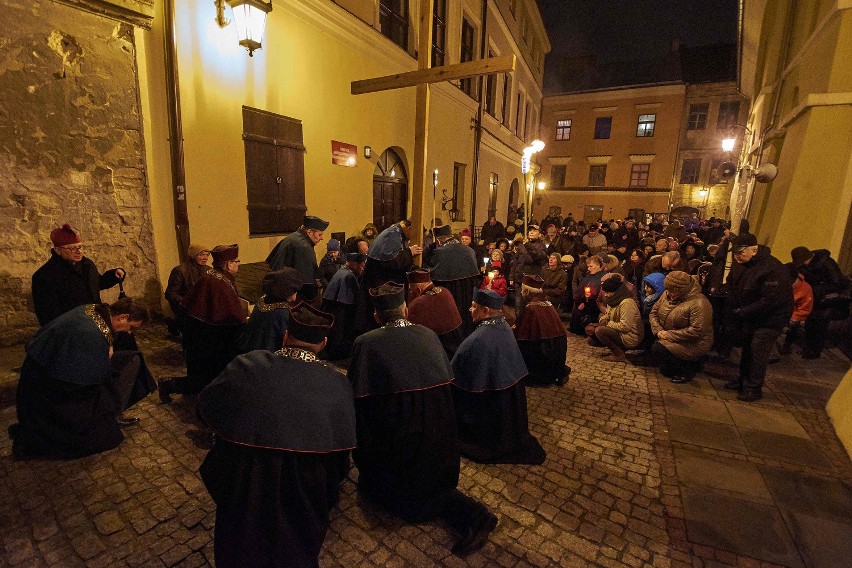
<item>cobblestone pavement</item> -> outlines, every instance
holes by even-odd
[[[482,550],[462,561],[448,553],[455,538],[438,522],[409,527],[356,496],[357,469],[343,484],[340,506],[335,510],[320,561],[322,566],[631,566],[840,566],[852,559],[852,467],[822,408],[849,363],[834,353],[806,367],[797,355],[771,368],[766,399],[751,407],[737,401],[719,386],[736,368],[710,364],[700,378],[687,385],[671,385],[650,366],[604,363],[596,350],[572,336],[569,347],[570,380],[564,387],[528,388],[530,427],[549,454],[543,466],[480,465],[463,460],[460,488],[486,503],[500,517],[496,531]],[[212,534],[216,510],[197,473],[210,437],[193,415],[193,399],[177,397],[172,405],[161,405],[154,394],[131,410],[142,422],[126,431],[127,439],[117,450],[74,461],[11,461],[9,440],[0,435],[0,566],[212,566]],[[157,378],[180,374],[182,361],[177,344],[164,339],[163,325],[140,331],[140,343]],[[20,347],[0,352],[0,423],[3,433],[14,418],[14,388],[22,351]],[[784,495],[806,495],[795,503]]]

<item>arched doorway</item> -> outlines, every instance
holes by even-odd
[[[393,149],[389,148],[381,154],[374,170],[373,185],[373,224],[381,231],[399,221],[406,218],[407,206],[407,172],[404,162]]]
[[[508,202],[507,222],[507,226],[514,223],[517,218],[517,204],[519,189],[519,183],[517,178],[514,178],[510,186]]]

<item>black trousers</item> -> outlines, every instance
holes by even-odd
[[[826,341],[830,320],[826,319],[816,319],[813,317],[808,317],[805,322],[804,334],[805,336],[805,350],[806,354],[815,355],[821,354]]]
[[[739,369],[739,378],[743,388],[752,389],[759,389],[763,386],[769,358],[774,351],[775,343],[781,332],[779,329],[759,328],[745,335]]]
[[[701,364],[700,361],[693,361],[682,359],[676,356],[663,346],[659,341],[655,341],[651,348],[652,353],[658,358],[660,365],[660,373],[665,376],[670,378],[676,376],[694,377],[700,369]]]

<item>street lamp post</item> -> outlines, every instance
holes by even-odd
[[[528,235],[528,220],[531,215],[531,200],[530,198],[532,191],[528,177],[530,170],[530,164],[532,155],[541,151],[545,145],[541,140],[536,139],[528,147],[524,148],[521,160],[521,166],[524,182],[524,201],[525,205],[524,224],[524,236]]]

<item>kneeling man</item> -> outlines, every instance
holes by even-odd
[[[529,433],[527,406],[524,381],[528,371],[511,329],[502,314],[503,298],[491,290],[476,289],[470,310],[476,329],[460,346],[452,360],[454,400],[462,454],[479,463],[508,463],[541,464],[547,455],[536,439]]]
[[[541,276],[527,274],[523,276],[521,293],[525,306],[520,318],[516,323],[514,334],[528,370],[527,384],[536,385],[562,385],[567,379],[570,369],[566,364],[567,350],[567,336],[566,331],[555,308],[543,291],[544,280]]]
[[[355,443],[355,420],[351,386],[344,375],[317,359],[316,355],[324,346],[333,320],[331,316],[303,303],[291,310],[283,348],[277,351],[257,350],[235,358],[214,381],[201,392],[198,405],[199,414],[217,435],[215,445],[201,466],[201,476],[217,507],[214,541],[215,562],[221,568],[251,566],[316,566],[329,523],[329,511],[338,501],[340,483],[349,470],[349,454]]]

